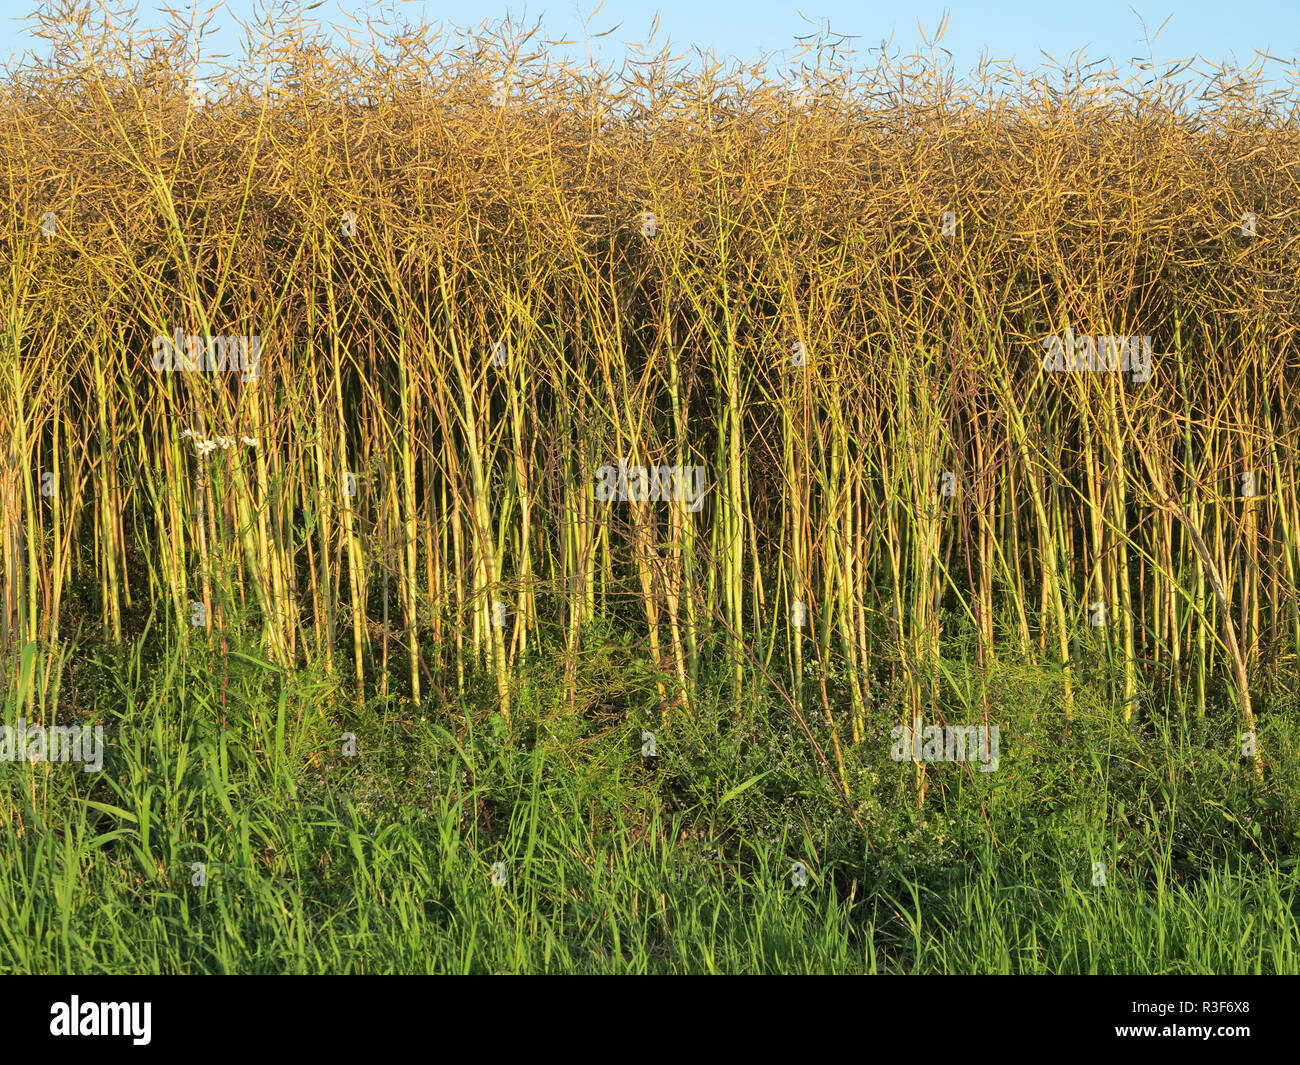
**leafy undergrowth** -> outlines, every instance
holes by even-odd
[[[1283,763],[1296,738],[1278,730],[1261,737],[1278,754],[1261,782],[1232,751],[1228,736],[1176,742],[1152,722],[1128,730],[1106,713],[1077,717],[1069,730],[1024,695],[996,708],[1003,739],[996,773],[953,762],[928,765],[925,804],[917,806],[917,766],[889,758],[890,708],[873,712],[867,737],[843,750],[847,800],[779,700],[703,701],[663,722],[653,710],[653,681],[614,683],[616,654],[592,657],[572,697],[589,711],[572,716],[560,666],[537,665],[509,730],[486,704],[447,713],[388,702],[357,709],[325,678],[245,666],[224,684],[207,665],[139,672],[128,691],[105,684],[97,711],[108,748],[99,774],[56,763],[10,764],[0,776],[0,972],[142,973],[363,972],[908,972],[1177,973],[1296,972],[1300,967],[1294,850],[1294,782]],[[642,757],[642,731],[654,731],[655,757]]]

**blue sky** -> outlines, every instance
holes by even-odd
[[[512,15],[517,23],[532,26],[541,18],[544,36],[554,40],[570,38],[576,43],[556,49],[579,57],[587,55],[583,26],[592,35],[616,30],[591,44],[592,55],[603,64],[638,54],[628,46],[672,43],[674,54],[697,47],[748,60],[771,56],[775,72],[798,51],[797,37],[828,27],[833,33],[857,36],[855,65],[874,65],[882,39],[891,39],[890,56],[930,50],[921,32],[931,36],[948,14],[948,28],[940,46],[951,51],[958,72],[971,71],[984,53],[993,59],[1014,59],[1023,70],[1051,66],[1039,49],[1065,63],[1082,50],[1090,61],[1110,57],[1127,77],[1130,58],[1147,54],[1142,21],[1151,34],[1165,24],[1153,46],[1158,63],[1198,57],[1249,66],[1263,50],[1294,67],[1300,51],[1300,4],[1295,0],[1161,0],[1145,8],[1136,0],[1141,19],[1124,0],[970,2],[955,0],[939,3],[890,0],[608,0],[592,18],[598,2],[518,3],[460,0],[327,0],[306,15],[324,25],[349,26],[348,14],[397,12],[409,20],[471,27]],[[267,0],[207,0],[198,11],[218,10],[213,26],[222,28],[204,42],[204,54],[239,52],[235,18],[248,21],[256,10],[267,10]],[[44,43],[28,34],[14,14],[31,8],[38,0],[3,0],[4,19],[0,19],[0,62],[29,49],[43,51]],[[167,22],[158,0],[136,0],[140,25],[161,26]],[[172,6],[188,11],[193,0],[172,0]],[[1275,75],[1283,63],[1268,66]],[[658,31],[650,38],[657,15]]]

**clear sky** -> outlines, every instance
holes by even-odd
[[[650,40],[658,47],[671,43],[675,55],[696,47],[747,60],[770,56],[774,74],[798,49],[798,37],[824,30],[856,37],[854,65],[874,65],[883,38],[891,41],[889,55],[930,52],[923,33],[932,37],[947,13],[949,26],[940,46],[950,51],[959,74],[974,69],[983,53],[994,60],[1014,59],[1023,70],[1050,66],[1043,50],[1064,64],[1084,52],[1088,61],[1110,58],[1127,77],[1130,58],[1147,56],[1143,21],[1152,36],[1164,24],[1153,45],[1157,62],[1202,58],[1251,66],[1260,50],[1279,59],[1267,67],[1273,77],[1287,64],[1295,73],[1300,52],[1300,0],[1155,0],[1144,8],[1135,0],[1141,18],[1125,0],[1007,0],[1003,2],[884,0],[608,0],[593,18],[599,0],[523,4],[496,0],[324,0],[306,15],[326,27],[354,25],[346,15],[397,13],[409,21],[467,27],[497,22],[510,13],[517,25],[543,23],[541,37],[576,41],[557,50],[581,57],[587,55],[586,34],[614,33],[591,42],[591,53],[600,63],[616,63]],[[235,17],[246,22],[272,5],[266,0],[209,0],[197,6],[200,13],[216,10],[212,35],[203,42],[203,54],[240,54]],[[42,53],[45,44],[24,29],[23,16],[38,0],[0,0],[0,63],[30,49]],[[166,24],[165,6],[188,12],[194,0],[132,0],[141,27]],[[291,6],[311,7],[315,0],[289,0]],[[122,0],[102,0],[113,8]]]

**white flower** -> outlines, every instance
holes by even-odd
[[[189,438],[195,435],[192,430],[187,428],[181,432],[182,438]]]
[[[203,440],[196,445],[201,454],[206,454],[216,449],[217,445],[215,441],[209,440]]]
[[[234,442],[232,438],[222,436],[224,437],[218,437],[216,442],[224,449],[229,449]]]
[[[249,436],[241,436],[241,442],[250,447],[257,447],[257,440]]]

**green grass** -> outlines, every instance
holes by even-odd
[[[564,663],[534,665],[510,732],[494,712],[490,677],[480,678],[480,706],[456,706],[454,730],[386,703],[354,711],[330,682],[236,657],[224,682],[215,655],[186,669],[168,658],[88,663],[64,676],[64,699],[97,701],[109,748],[102,774],[62,764],[0,766],[0,972],[135,973],[570,972],[1267,973],[1300,971],[1291,773],[1273,772],[1268,791],[1211,733],[1177,744],[1153,726],[1130,732],[1106,712],[1082,713],[1067,736],[1034,708],[1032,674],[1010,674],[999,772],[965,775],[959,765],[935,764],[924,814],[908,798],[913,766],[889,761],[887,738],[848,753],[856,822],[776,706],[717,704],[657,733],[658,761],[642,763],[638,714],[654,697],[653,679],[618,678],[614,648],[578,678],[593,699],[578,722],[564,712]],[[1105,861],[1107,886],[1092,886],[1093,861]],[[792,885],[792,862],[806,862],[807,884]],[[357,755],[342,756],[343,732],[356,733]],[[207,862],[205,885],[195,885],[192,862]],[[891,713],[875,711],[868,723],[886,731]],[[492,885],[494,862],[505,863],[506,885]],[[1294,748],[1294,736],[1273,735],[1275,749]]]

